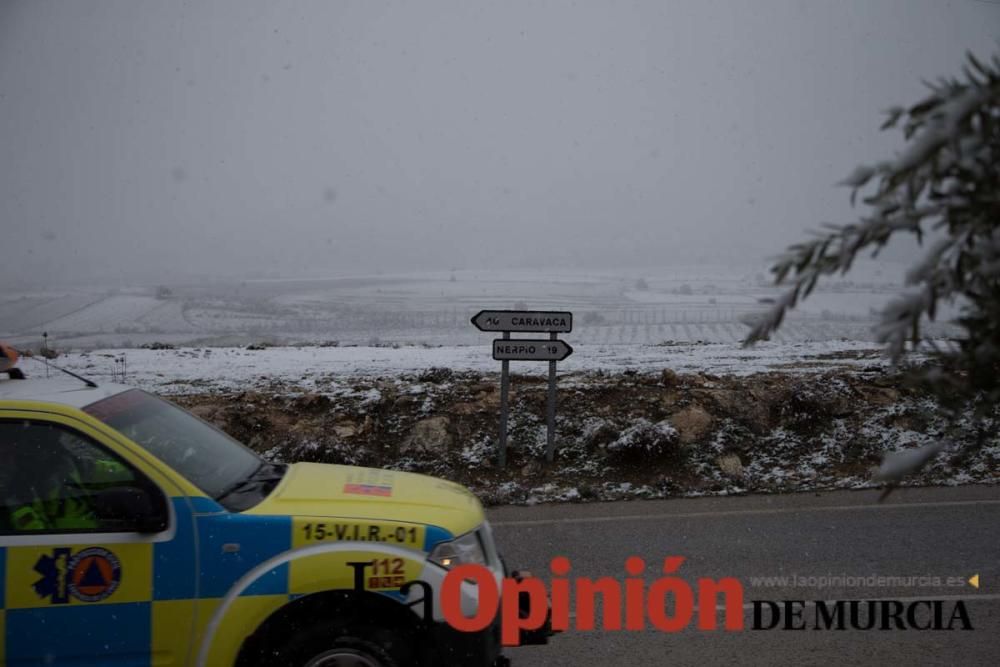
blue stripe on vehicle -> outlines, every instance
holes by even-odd
[[[258,595],[268,595],[283,594],[287,593],[289,585],[289,564],[285,563],[271,570],[263,575],[250,585],[241,595],[245,596]]]
[[[439,543],[453,539],[452,533],[440,527],[431,525],[426,528],[423,551],[427,552],[431,551]]]
[[[223,597],[234,583],[251,569],[271,557],[290,549],[292,534],[290,517],[224,514],[196,517],[199,551],[201,586],[199,592],[201,598]],[[277,572],[252,588],[255,594],[273,593],[282,594],[288,592],[288,568],[277,568]]]
[[[211,498],[203,496],[198,496],[189,498],[194,512],[201,514],[215,514],[225,512],[224,508]]]
[[[109,664],[136,667],[150,665],[151,607],[147,601],[138,603],[67,605],[6,611],[6,664],[104,665]]]
[[[172,499],[177,528],[173,540],[154,544],[153,565],[153,600],[163,600],[189,599],[197,597],[197,572],[196,549],[194,537],[194,523],[188,498],[181,497]]]

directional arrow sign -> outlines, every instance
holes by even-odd
[[[559,361],[563,360],[573,353],[573,348],[563,340],[501,339],[494,339],[493,344],[493,359],[503,361]]]
[[[524,311],[502,310],[482,310],[470,320],[480,331],[536,332],[559,333],[566,333],[572,331],[572,313],[556,311]]]

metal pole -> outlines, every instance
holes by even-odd
[[[498,454],[498,464],[502,469],[506,464],[507,432],[508,404],[509,376],[509,360],[502,360],[501,385],[500,408],[500,434]],[[510,332],[503,332],[503,340],[510,340]]]
[[[547,404],[547,434],[546,461],[550,463],[554,461],[554,452],[556,392],[556,361],[549,361],[548,391]],[[550,335],[550,340],[554,341],[557,340],[557,334],[553,332]]]

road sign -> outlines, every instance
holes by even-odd
[[[493,344],[493,359],[500,361],[560,361],[565,359],[573,352],[573,348],[563,340],[526,339],[494,339]]]
[[[555,437],[556,382],[556,363],[563,360],[573,353],[573,348],[564,341],[557,339],[557,334],[570,332],[572,328],[572,312],[560,311],[482,310],[470,320],[481,331],[502,331],[503,338],[493,340],[493,359],[501,361],[500,432],[497,460],[500,467],[506,466],[509,377],[509,361],[545,361],[549,363],[547,403],[547,427],[546,460],[550,462],[554,461]],[[511,332],[540,332],[549,334],[549,339],[511,339]]]
[[[563,311],[525,311],[503,310],[482,310],[470,320],[480,331],[566,333],[571,332],[572,328],[572,313]]]

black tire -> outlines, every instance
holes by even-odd
[[[411,645],[409,634],[405,630],[395,634],[391,629],[375,628],[356,628],[346,627],[342,624],[329,622],[317,624],[299,631],[286,643],[265,660],[261,660],[259,664],[279,667],[408,667]]]

